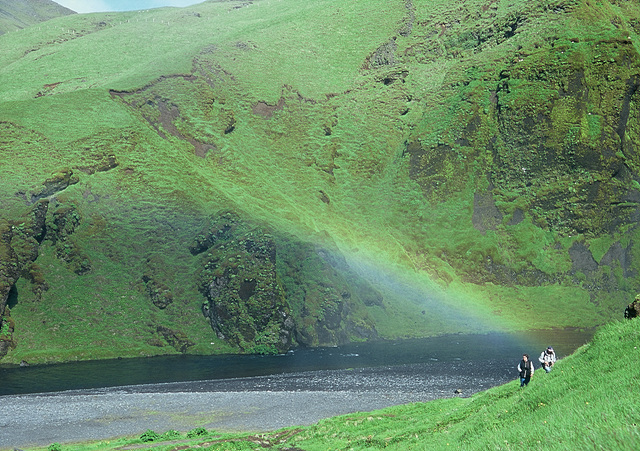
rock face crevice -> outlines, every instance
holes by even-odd
[[[68,168],[62,169],[51,177],[45,180],[41,186],[28,193],[20,191],[16,193],[16,196],[23,198],[28,205],[32,205],[42,199],[47,198],[56,194],[79,182],[79,177],[72,172],[74,171]]]
[[[626,81],[627,83],[627,89],[623,98],[618,125],[616,131],[619,137],[624,150],[625,135],[626,133],[627,125],[631,112],[631,102],[640,87],[640,75],[635,75]]]

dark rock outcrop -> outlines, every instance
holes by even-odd
[[[73,173],[73,170],[69,169],[62,169],[51,177],[47,179],[39,189],[31,193],[30,197],[28,200],[30,204],[33,204],[39,200],[50,196],[65,189],[69,186],[78,183],[79,177]]]
[[[384,308],[382,296],[366,281],[354,273],[337,247],[325,235],[323,244],[304,243],[292,238],[284,239],[279,243],[278,254],[278,269],[284,282],[287,298],[295,313],[296,323],[296,339],[299,344],[306,346],[327,346],[344,344],[354,339],[361,340],[376,339],[378,335],[373,321],[369,316],[365,307],[375,306]]]
[[[40,201],[22,217],[11,220],[0,220],[0,358],[6,354],[10,347],[14,346],[12,336],[14,328],[14,321],[9,317],[8,300],[17,280],[25,273],[29,276],[34,276],[29,270],[33,270],[32,264],[36,259],[38,255],[39,242],[43,239],[45,228],[45,219],[48,206],[48,201]]]
[[[84,275],[91,271],[91,260],[74,238],[73,235],[82,220],[81,215],[77,208],[72,205],[59,205],[52,214],[52,219],[47,224],[47,239],[51,240],[56,249],[56,256],[65,263],[68,268],[78,275]]]
[[[145,286],[147,294],[154,305],[160,309],[165,309],[173,302],[174,298],[172,290],[164,281],[169,279],[167,272],[169,269],[165,261],[159,255],[155,255],[148,258],[146,262],[146,269],[141,278]]]
[[[189,348],[196,344],[188,338],[185,333],[181,331],[177,331],[170,328],[163,326],[159,325],[155,327],[157,335],[161,337],[168,344],[178,351],[182,353],[186,353]]]
[[[234,212],[223,212],[212,219],[211,223],[190,248],[193,254],[206,252],[200,277],[200,290],[206,298],[203,308],[203,314],[210,319],[212,327],[219,337],[249,353],[284,353],[292,347],[294,323],[282,286],[277,277],[276,264],[276,245],[272,236],[257,228],[253,228],[244,222]]]
[[[84,275],[92,269],[89,258],[74,240],[73,235],[82,218],[74,206],[58,204],[54,209],[55,202],[45,199],[40,199],[20,217],[10,220],[0,219],[0,357],[1,359],[14,344],[12,337],[14,323],[9,314],[8,304],[13,292],[15,298],[15,283],[22,277],[29,281],[36,299],[40,300],[42,296],[49,288],[49,284],[45,279],[42,268],[36,263],[41,245],[47,239],[55,248],[55,255],[78,275]],[[71,178],[68,172],[63,178],[55,176],[43,184],[47,190],[51,189],[55,192],[60,186],[54,179],[60,181],[65,187]]]
[[[249,224],[233,212],[226,211],[215,216],[207,228],[199,234],[189,248],[192,255],[204,255],[199,287],[206,299],[203,309],[217,335],[246,352],[284,352],[296,344],[310,346],[344,344],[354,339],[363,340],[378,338],[374,323],[369,317],[365,307],[383,307],[383,297],[371,286],[353,272],[336,246],[328,243],[322,246],[302,241],[290,236],[276,236]]]
[[[640,295],[638,295],[634,301],[626,307],[624,314],[624,317],[628,319],[636,318],[636,317],[640,316]]]
[[[165,284],[153,278],[150,275],[146,274],[141,278],[145,284],[149,296],[153,304],[160,309],[164,309],[173,302],[173,295],[169,287]]]
[[[497,226],[501,224],[503,218],[502,214],[496,206],[491,192],[481,193],[476,192],[474,195],[474,207],[472,219],[472,223],[475,229],[479,230],[483,235],[488,230],[495,230]]]

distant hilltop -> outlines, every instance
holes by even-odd
[[[50,0],[0,0],[0,35],[16,30],[25,28],[34,24],[46,21],[53,18],[74,14],[75,12]]]

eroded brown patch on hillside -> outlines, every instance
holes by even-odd
[[[42,89],[36,94],[36,98],[44,96],[50,94],[54,91],[56,87],[60,85],[63,82],[54,82],[56,83],[45,84]]]
[[[271,105],[265,102],[259,102],[252,107],[252,113],[264,117],[267,119],[271,118],[276,111],[281,111],[285,104],[285,100],[281,97],[276,105]]]
[[[194,75],[171,75],[163,76],[142,88],[134,91],[110,91],[112,98],[119,98],[131,108],[139,112],[160,137],[168,140],[170,135],[179,140],[189,142],[194,148],[194,154],[204,159],[209,152],[217,149],[216,143],[199,140],[182,132],[176,124],[182,120],[180,109],[176,104],[158,94],[155,89],[158,84],[167,80],[181,77],[184,81],[193,82],[199,78]]]

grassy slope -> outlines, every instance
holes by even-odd
[[[335,240],[353,267],[372,278],[385,297],[385,309],[370,307],[382,336],[414,336],[461,330],[594,325],[616,316],[639,285],[614,264],[610,269],[618,289],[594,295],[579,274],[553,280],[552,274],[570,270],[569,247],[586,236],[567,237],[528,218],[514,227],[502,224],[484,233],[473,227],[474,191],[486,188],[487,152],[458,146],[441,168],[452,188],[427,191],[423,182],[411,177],[405,141],[417,139],[425,146],[453,143],[479,107],[491,110],[490,92],[499,81],[501,70],[511,68],[518,46],[529,52],[532,63],[556,53],[547,37],[568,41],[577,33],[586,43],[627,33],[636,47],[639,39],[634,29],[611,25],[614,17],[624,24],[639,13],[629,5],[596,11],[585,2],[577,13],[555,10],[565,2],[496,2],[487,10],[483,2],[413,1],[413,11],[402,1],[319,1],[263,0],[244,7],[235,2],[207,2],[190,8],[111,14],[80,15],[51,20],[39,30],[32,28],[0,37],[5,52],[0,55],[0,121],[10,122],[10,132],[3,135],[0,203],[7,218],[17,217],[27,209],[15,191],[36,192],[45,179],[62,168],[94,164],[107,154],[115,154],[120,166],[109,171],[80,175],[80,182],[56,197],[62,205],[75,205],[84,219],[74,237],[94,264],[91,274],[78,277],[58,262],[53,249],[43,246],[38,263],[50,288],[38,299],[29,280],[18,281],[18,301],[12,309],[19,346],[7,359],[55,359],[108,357],[125,349],[128,356],[176,351],[151,345],[158,324],[181,330],[196,343],[195,352],[212,352],[210,341],[218,344],[200,313],[201,297],[190,281],[199,264],[186,251],[206,216],[222,208],[232,208],[274,227],[311,240],[326,233]],[[169,135],[165,140],[143,118],[158,119],[158,110],[147,106],[131,109],[107,90],[129,91],[136,101],[167,99],[181,111],[175,126],[183,135],[216,145],[206,158],[197,157],[191,145]],[[489,256],[517,273],[531,266],[549,276],[544,284],[467,283],[469,273]],[[139,278],[151,256],[159,256],[167,283],[180,300],[161,312],[149,305]],[[528,20],[511,40],[478,42],[478,32],[506,24],[520,13]],[[615,241],[633,242],[637,231],[628,226],[613,235],[598,235],[593,247],[601,257]],[[395,37],[395,65],[375,64],[377,54]],[[284,107],[268,119],[251,112],[260,101],[273,106],[283,99]],[[234,133],[223,133],[231,116],[235,122]],[[480,129],[479,150],[491,130]],[[412,20],[413,32],[406,37],[401,30]],[[198,80],[161,77],[195,74]],[[504,201],[509,212],[519,200]],[[530,96],[523,90],[514,102]],[[320,190],[331,200],[321,201]]]
[[[28,2],[23,1],[19,2],[4,0],[0,0],[0,34],[16,31],[27,27],[50,19],[56,17],[74,14],[73,11],[58,4],[50,0],[32,0]]]
[[[307,451],[324,450],[433,450],[448,449],[471,450],[487,449],[508,450],[526,447],[549,450],[584,449],[635,450],[640,446],[640,434],[638,427],[640,416],[640,403],[636,395],[638,380],[636,368],[640,335],[640,321],[634,320],[608,324],[598,331],[591,342],[557,363],[552,372],[536,371],[529,385],[522,390],[516,381],[478,393],[469,398],[454,398],[397,406],[373,412],[349,414],[321,421],[315,425],[253,436],[218,434],[210,430],[210,436],[179,444],[163,444],[168,438],[185,439],[184,434],[171,434],[138,449],[171,450],[189,444],[195,448],[209,450],[299,449]],[[128,444],[141,443],[138,439],[119,439],[110,441],[63,446],[65,451],[113,449]]]
[[[16,187],[28,191],[48,176],[52,168],[77,165],[78,161],[91,160],[91,152],[115,152],[123,170],[94,174],[83,183],[68,189],[60,199],[78,204],[85,218],[92,218],[80,240],[91,237],[95,263],[90,284],[61,267],[46,276],[50,286],[63,289],[47,291],[47,304],[36,316],[31,313],[38,300],[30,301],[30,284],[23,279],[18,286],[19,301],[12,313],[18,324],[17,340],[23,343],[10,358],[14,362],[23,358],[41,360],[36,350],[51,359],[110,357],[112,352],[122,354],[122,344],[130,356],[164,352],[147,345],[140,338],[163,321],[176,325],[198,344],[196,352],[212,352],[208,342],[217,342],[200,313],[201,297],[190,284],[179,297],[182,302],[159,313],[150,307],[139,287],[138,269],[151,250],[178,266],[187,260],[186,249],[205,217],[223,207],[256,203],[250,209],[255,210],[267,195],[268,189],[277,194],[276,214],[292,207],[286,193],[265,179],[275,162],[254,168],[255,179],[241,175],[262,156],[228,151],[228,163],[222,170],[210,162],[202,162],[190,155],[187,143],[165,142],[127,111],[123,104],[112,100],[102,86],[117,89],[140,87],[165,74],[190,73],[193,55],[214,44],[233,54],[238,36],[255,37],[249,32],[260,14],[257,8],[234,9],[235,4],[212,3],[196,8],[197,14],[187,10],[164,10],[129,14],[76,16],[73,21],[51,21],[44,33],[26,30],[8,44],[14,53],[4,54],[5,100],[2,117],[45,136],[39,140],[42,150],[34,154],[31,139],[20,136],[3,148],[12,158],[3,160],[4,205],[17,211],[25,210],[11,193]],[[253,32],[262,44],[275,34],[290,42],[300,26],[282,21],[282,17],[304,17],[306,7],[273,4],[275,21],[270,35]],[[272,83],[258,98],[272,102],[282,88]],[[46,84],[59,82],[53,95],[31,100]],[[361,35],[358,59],[371,51],[368,35]],[[38,264],[47,271],[57,265],[44,251]],[[184,281],[167,268],[168,285],[179,288]],[[63,352],[69,337],[96,335],[96,340],[80,340]],[[278,53],[291,64],[295,54],[273,46],[270,51]],[[323,81],[340,92],[350,84],[339,78],[342,86],[331,86],[329,73]],[[305,83],[318,68],[318,63],[307,68]],[[93,302],[87,302],[87,292],[101,293]],[[85,318],[100,318],[105,310],[110,313],[106,319],[86,322]],[[344,67],[352,67],[349,79],[358,75],[351,60]],[[228,142],[221,150],[248,144]],[[145,236],[158,235],[165,237],[149,243]],[[168,86],[179,95],[186,95],[179,86]],[[360,36],[361,32],[351,29],[349,38]],[[191,260],[182,271],[193,271]],[[138,45],[142,35],[148,47]],[[383,7],[376,17],[390,12]],[[130,323],[133,315],[142,326]],[[157,224],[165,222],[170,231]],[[216,178],[216,187],[207,181]],[[333,32],[329,39],[339,39]],[[24,39],[29,32],[35,37]],[[25,171],[15,169],[23,164]],[[304,207],[293,207],[303,213]]]
[[[640,405],[634,393],[637,381],[633,367],[638,355],[639,322],[614,323],[602,328],[590,343],[560,362],[551,373],[536,372],[529,386],[521,391],[517,381],[478,394],[466,399],[451,399],[422,404],[395,407],[371,414],[345,416],[322,422],[306,431],[292,442],[308,451],[323,449],[445,449],[450,446],[459,449],[518,449],[524,446],[531,446],[542,449],[604,449],[629,450],[636,449],[640,443],[638,428]]]
[[[636,449],[640,443],[638,428],[640,405],[634,393],[637,381],[633,367],[638,354],[638,340],[640,332],[637,321],[621,323],[614,323],[602,328],[590,343],[560,362],[551,373],[537,372],[529,386],[520,391],[517,381],[478,394],[468,399],[449,399],[430,403],[396,407],[367,415],[349,415],[322,422],[301,435],[310,437],[295,439],[295,444],[304,450],[325,449],[435,449],[518,449],[526,445],[542,449],[606,449],[627,450]]]

